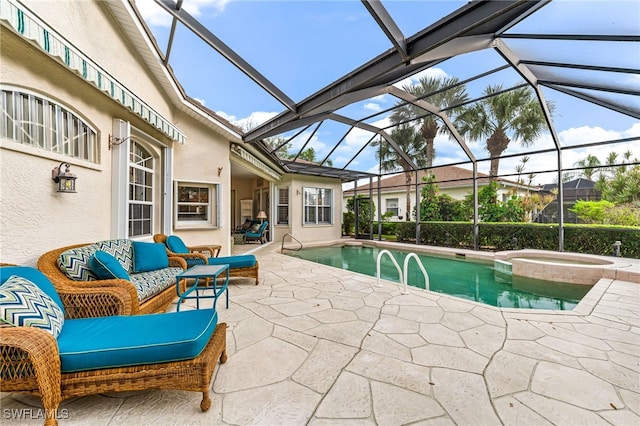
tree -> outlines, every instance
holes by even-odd
[[[467,108],[456,118],[456,125],[460,133],[474,142],[486,137],[485,148],[489,152],[491,160],[490,167],[490,175],[493,180],[498,175],[500,156],[505,151],[512,140],[516,140],[523,146],[530,146],[548,126],[546,120],[537,98],[529,87],[518,88],[502,93],[502,85],[490,86],[483,91],[486,97]],[[548,108],[552,110],[552,104]]]
[[[457,85],[460,80],[456,77],[445,78],[441,77],[426,76],[421,78],[417,84],[403,86],[403,90],[418,98],[422,98],[427,95],[424,100],[440,109],[449,108],[463,103],[469,98],[464,85]],[[390,118],[392,122],[397,123],[408,121],[426,114],[420,121],[419,132],[425,143],[426,168],[431,168],[435,157],[434,139],[440,133],[449,133],[447,129],[438,117],[413,104],[406,104],[396,109]],[[453,112],[460,111],[460,107],[452,109]]]
[[[296,155],[289,152],[293,149],[292,143],[288,142],[284,138],[277,136],[265,140],[267,145],[276,150],[275,152],[280,158],[289,159],[294,159]],[[299,153],[298,158],[304,160],[317,163],[316,157],[316,153],[313,147],[310,147]],[[330,167],[333,165],[332,160],[328,159],[325,163]]]
[[[371,221],[371,217],[375,217],[375,204],[371,202],[371,199],[361,194],[357,195],[358,201],[358,233],[364,234],[369,232]],[[347,206],[346,204],[347,211],[353,215],[353,219],[355,220],[355,197],[352,197],[347,200]]]
[[[575,163],[573,165],[584,169],[577,176],[582,176],[589,180],[594,180],[595,174],[601,164],[600,160],[596,156],[589,154],[586,158]]]
[[[373,142],[372,146],[379,146],[376,156],[380,163],[381,171],[396,171],[398,164],[404,172],[406,187],[406,220],[410,221],[411,203],[411,188],[413,167],[387,142],[383,138]],[[425,141],[412,125],[405,123],[394,128],[390,136],[398,146],[415,164],[420,169],[426,167],[425,148]]]

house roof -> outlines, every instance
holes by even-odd
[[[595,189],[595,182],[591,180],[584,178],[578,178],[573,180],[563,183],[563,189],[566,190]],[[542,189],[543,191],[550,192],[558,187],[557,183],[553,183],[551,184],[545,184]]]
[[[431,171],[435,176],[440,188],[446,188],[467,187],[473,185],[473,172],[467,169],[455,166],[434,167]],[[380,182],[382,192],[392,192],[398,190],[404,190],[406,187],[405,178],[405,174],[402,173],[381,179]],[[487,185],[490,181],[489,175],[482,173],[478,173],[478,183],[480,186]],[[495,180],[509,186],[527,186],[507,179],[499,178]],[[364,184],[357,187],[357,192],[369,192],[370,184]],[[428,170],[422,170],[417,173],[420,180],[427,175]],[[350,195],[354,193],[354,189],[344,190],[344,195]],[[373,190],[377,191],[377,182],[373,182]],[[537,190],[537,187],[529,187],[533,190]]]

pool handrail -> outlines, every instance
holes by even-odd
[[[281,248],[280,253],[282,253],[285,248],[284,247],[285,237],[288,236],[293,240],[294,240],[301,246],[298,248],[287,248],[285,249],[295,251],[299,251],[303,248],[303,244],[290,233],[287,233],[283,235],[281,243]]]
[[[408,279],[408,266],[410,258],[415,258],[416,262],[421,270],[425,279],[425,290],[429,290],[430,286],[428,273],[424,267],[417,254],[412,252],[405,257],[404,264],[404,276],[405,278],[403,295],[408,293],[407,289]]]
[[[380,279],[380,262],[383,255],[387,254],[392,261],[396,268],[399,274],[400,284],[402,285],[404,281],[403,278],[403,274],[398,263],[392,253],[388,250],[384,249],[385,250],[380,251],[377,257],[376,264],[376,270],[377,282],[376,286],[379,287],[381,286]],[[406,285],[405,288],[406,291]]]

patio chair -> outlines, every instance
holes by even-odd
[[[217,311],[209,309],[131,316],[115,316],[69,319],[64,317],[65,311],[60,298],[48,278],[34,267],[2,266],[0,270],[0,312],[3,325],[0,334],[0,374],[3,392],[25,392],[38,394],[42,400],[45,425],[56,425],[59,403],[68,398],[108,392],[166,389],[202,392],[201,411],[207,411],[211,404],[209,392],[216,361],[226,363],[226,324],[218,322]]]
[[[259,265],[254,255],[244,255],[216,257],[207,256],[203,253],[197,253],[191,252],[189,248],[180,237],[174,235],[168,236],[164,234],[155,234],[153,237],[154,241],[165,244],[168,255],[170,256],[182,257],[186,262],[188,267],[205,264],[229,264],[229,277],[240,277],[255,278],[257,286],[259,282],[258,276],[259,270]]]
[[[264,221],[257,229],[252,228],[245,232],[244,237],[245,242],[258,241],[262,244],[265,242],[265,236],[266,230],[268,226],[268,221]]]

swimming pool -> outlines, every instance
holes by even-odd
[[[417,254],[428,273],[431,291],[447,294],[499,307],[533,309],[572,310],[593,286],[586,285],[550,282],[537,279],[501,274],[495,270],[492,263],[486,263]],[[382,248],[366,246],[357,246],[337,245],[339,246],[311,247],[296,251],[285,250],[285,254],[318,263],[372,276],[376,276],[376,259]],[[387,280],[399,282],[399,274],[389,258],[384,256],[381,261],[381,277]],[[411,260],[408,272],[408,284],[415,287],[425,288],[424,278],[418,266]],[[399,250],[390,250],[401,267],[408,253]]]

